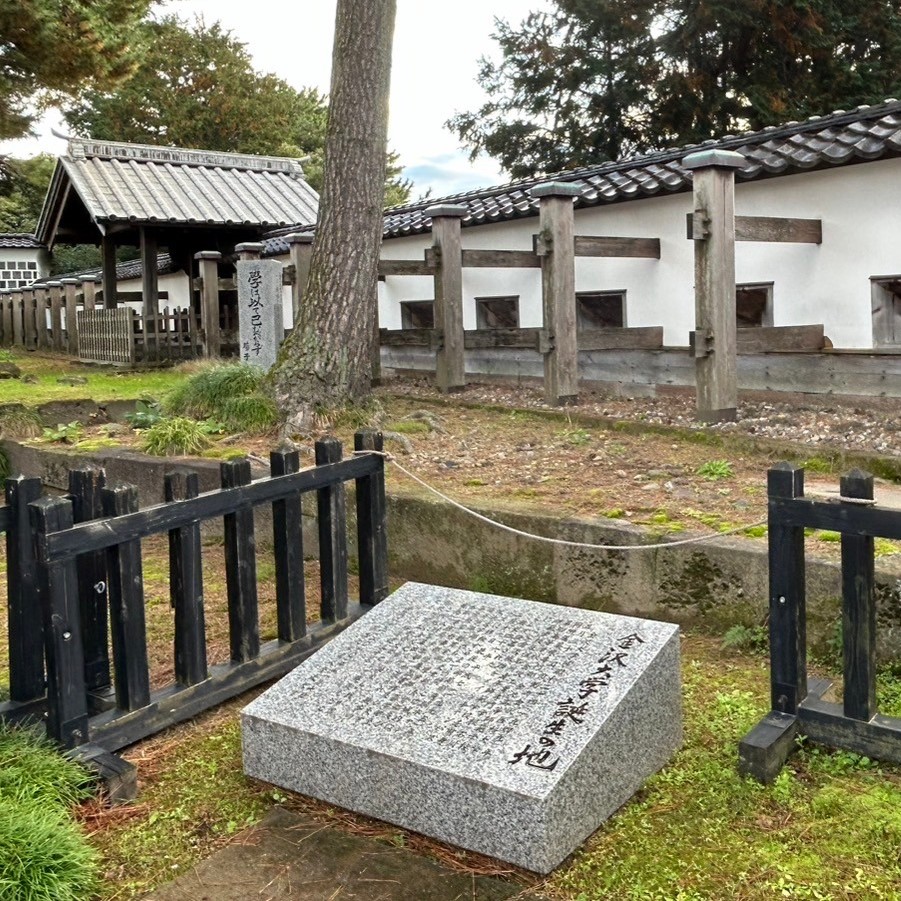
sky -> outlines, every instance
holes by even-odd
[[[454,113],[476,109],[485,99],[476,81],[480,56],[497,56],[492,37],[495,16],[518,23],[531,11],[548,6],[549,0],[398,0],[392,71],[389,147],[399,154],[405,177],[414,181],[413,198],[430,189],[434,198],[509,181],[492,160],[484,156],[470,163],[457,138],[443,125]],[[247,45],[258,70],[277,74],[296,88],[313,87],[328,93],[336,0],[270,0],[257,6],[244,0],[169,0],[165,9],[187,18],[201,16],[209,23],[217,19]],[[66,132],[59,114],[50,114],[40,122],[38,139],[0,144],[1,151],[24,157],[42,151],[58,154],[64,151],[64,141],[51,136],[50,127]]]

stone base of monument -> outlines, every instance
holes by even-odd
[[[244,709],[242,716],[245,773],[251,776],[544,874],[554,868],[662,766],[681,743],[681,718],[678,626],[665,623],[413,583],[406,584]]]

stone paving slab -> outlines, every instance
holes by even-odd
[[[514,882],[498,878],[462,874],[404,848],[397,848],[377,840],[348,833],[290,811],[275,809],[255,828],[175,881],[145,897],[145,901],[280,901],[287,898],[302,901],[508,901],[543,901]]]

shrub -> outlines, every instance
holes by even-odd
[[[43,424],[36,411],[20,405],[11,405],[0,410],[0,433],[4,437],[15,439],[28,439],[40,436],[43,431]]]
[[[141,446],[146,453],[159,456],[176,455],[196,455],[208,447],[210,442],[204,424],[184,417],[173,417],[162,420],[143,432]]]

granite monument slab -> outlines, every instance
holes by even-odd
[[[274,260],[242,260],[237,262],[237,274],[240,354],[243,361],[267,370],[274,364],[284,336],[282,289],[282,264]]]
[[[541,873],[549,872],[634,794],[646,778],[663,766],[682,741],[678,627],[672,624],[409,582],[242,710],[244,769],[248,775]]]

